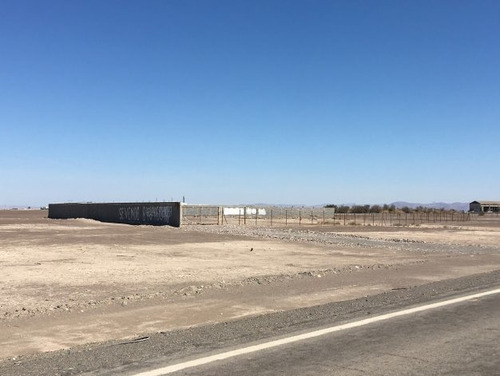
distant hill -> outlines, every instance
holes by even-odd
[[[390,203],[397,208],[408,207],[414,209],[420,206],[427,208],[438,209],[452,210],[461,211],[469,211],[469,203],[463,203],[459,202],[449,203],[440,202],[428,203],[415,203],[400,201]]]

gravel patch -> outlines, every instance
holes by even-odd
[[[182,231],[194,231],[215,234],[241,236],[264,239],[281,240],[279,241],[311,243],[327,245],[334,245],[339,247],[358,248],[377,248],[390,249],[395,251],[429,253],[442,252],[460,254],[478,254],[496,252],[500,251],[500,247],[495,247],[480,245],[473,245],[451,244],[436,243],[405,238],[392,238],[388,239],[382,238],[370,238],[369,236],[329,232],[319,232],[312,230],[304,230],[296,228],[275,228],[252,226],[243,226],[227,225],[223,226],[213,225],[190,225],[182,228]]]

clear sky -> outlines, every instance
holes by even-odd
[[[311,0],[186,0],[138,1],[115,0],[47,1],[3,0],[0,9],[0,205],[44,205],[50,202],[182,200],[192,203],[230,204],[247,203],[302,204],[343,203],[374,204],[401,200],[414,202],[500,200],[500,1]]]

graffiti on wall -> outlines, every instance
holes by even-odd
[[[152,223],[156,222],[169,223],[173,211],[171,206],[127,206],[123,207],[119,207],[119,221],[136,222],[141,222]]]
[[[143,209],[143,220],[149,222],[169,222],[172,214],[172,206],[144,206]]]
[[[119,219],[122,221],[139,221],[140,219],[140,207],[136,206],[137,207],[133,207],[127,206],[129,207],[120,207],[119,210]]]

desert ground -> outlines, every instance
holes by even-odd
[[[240,317],[352,299],[431,282],[500,270],[500,216],[475,217],[467,222],[390,227],[360,226],[310,226],[280,227],[192,225],[181,228],[112,224],[83,219],[59,220],[48,219],[46,210],[15,211],[0,211],[0,359],[13,359],[18,356],[63,349],[95,342],[134,337],[138,335],[236,319]]]

